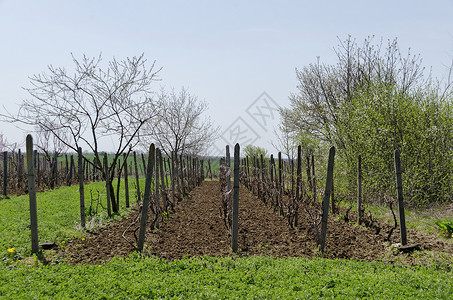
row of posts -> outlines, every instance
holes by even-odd
[[[151,228],[159,228],[160,207],[158,190],[160,176],[162,184],[164,176],[163,172],[161,151],[152,144],[150,144],[148,159],[146,166],[146,175],[144,195],[143,197],[139,233],[137,244],[137,250],[141,252],[143,250],[145,239],[146,225],[148,221],[148,209],[151,207],[154,211],[154,219],[151,223]],[[204,180],[204,165],[203,160],[193,159],[188,158],[184,164],[182,156],[178,161],[177,157],[172,155],[172,172],[171,179],[173,199],[175,201],[175,189],[180,191],[180,197],[184,197],[186,195],[195,187],[201,184]],[[150,203],[153,180],[155,181],[155,199],[154,203]],[[166,197],[163,197],[164,201],[163,205],[165,213],[167,211],[167,206]],[[179,172],[177,165],[179,162]],[[161,172],[157,172],[159,168]],[[155,177],[153,178],[153,173]],[[182,198],[177,199],[182,200]]]
[[[262,200],[266,205],[269,201],[274,210],[280,208],[280,215],[284,214],[283,210],[282,195],[286,193],[284,181],[283,171],[285,164],[281,157],[281,152],[278,155],[278,175],[273,155],[270,156],[269,169],[267,171],[262,154],[258,159],[246,157],[243,161],[243,181],[246,186]],[[327,223],[329,208],[335,213],[333,174],[335,149],[333,146],[329,152],[328,166],[327,170],[326,183],[322,205],[321,233],[318,239],[321,251],[324,252],[327,228]],[[301,148],[299,145],[298,150],[296,175],[294,179],[294,165],[292,161],[289,161],[290,173],[290,191],[287,192],[290,196],[291,201],[287,204],[287,215],[291,226],[297,226],[299,201],[302,197],[304,190],[301,179],[302,172],[301,163]],[[404,211],[404,205],[402,189],[400,154],[399,150],[396,150],[394,157],[398,202],[400,222],[401,244],[406,246],[407,240]],[[364,211],[363,204],[361,155],[358,155],[357,164],[357,195],[358,223],[362,224]],[[313,201],[316,201],[316,180],[313,154],[310,160],[307,156],[307,170],[308,182],[313,195]],[[270,182],[266,181],[270,178]],[[251,165],[251,172],[249,165]]]
[[[171,160],[166,160],[167,164],[167,168],[164,167],[165,162],[159,149],[155,149],[153,144],[153,148],[148,158],[148,163],[142,166],[146,171],[146,181],[143,199],[143,206],[145,211],[147,209],[151,195],[151,178],[155,169],[154,177],[155,179],[154,186],[155,200],[153,209],[156,216],[152,226],[159,227],[159,219],[160,209],[159,198],[162,197],[163,211],[167,213],[169,205],[173,206],[175,199],[181,200],[185,196],[196,186],[200,185],[204,178],[204,166],[203,161],[196,158],[186,157],[187,158],[173,156]],[[35,181],[36,173],[34,159],[37,151],[33,151],[33,140],[31,135],[27,135],[26,142],[29,203],[30,209],[32,252],[37,253],[39,248],[38,239],[38,228],[36,198],[36,188]],[[80,214],[81,226],[85,227],[86,223],[84,189],[85,174],[84,169],[85,165],[81,148],[78,148],[78,174],[80,201]],[[110,191],[108,184],[109,180],[108,161],[107,154],[104,154],[104,165],[106,177],[107,205],[107,211],[110,217],[112,213],[111,210]],[[124,172],[126,207],[129,207],[129,196],[127,171]],[[170,201],[167,195],[167,189],[169,186],[168,177],[165,172],[169,170],[171,181],[172,201]],[[137,201],[139,203],[141,199],[140,194],[139,175],[136,171]],[[117,195],[119,194],[119,190],[121,175],[121,171],[119,171],[117,190]],[[122,167],[127,166],[127,156],[125,153]],[[136,163],[136,156],[134,151],[134,160]],[[134,165],[137,171],[137,164]]]
[[[34,162],[35,178],[36,189],[43,189],[48,188],[53,189],[60,185],[70,185],[78,181],[78,173],[83,172],[85,180],[94,181],[103,180],[98,168],[99,164],[94,157],[92,163],[86,163],[86,159],[82,159],[82,167],[76,168],[76,163],[73,155],[64,154],[66,164],[58,159],[57,153],[49,160],[43,155],[34,150],[32,158]],[[16,153],[10,153],[7,151],[2,152],[2,179],[3,186],[2,193],[4,197],[8,197],[8,190],[14,189],[17,194],[26,193],[27,189],[24,165],[24,158],[20,150]],[[135,174],[145,174],[143,167],[145,159],[142,152],[141,157],[143,164],[137,163],[137,155],[133,151],[133,156],[135,167]],[[130,175],[133,169],[132,166],[127,170]],[[123,166],[120,170],[122,172]]]
[[[227,205],[226,209],[228,210],[225,214],[226,222],[230,223],[230,219],[229,217],[231,214],[231,223],[230,225],[232,240],[231,248],[232,246],[232,251],[237,252],[238,250],[238,228],[239,200],[239,193],[240,171],[240,145],[237,143],[234,148],[233,173],[233,189],[231,189],[231,161],[229,145],[226,145],[226,151],[225,160],[221,159],[220,164],[220,168],[219,172],[223,171],[226,178],[226,182],[224,187],[221,187],[227,198]],[[219,173],[219,179],[221,177]],[[231,198],[231,194],[234,196]]]
[[[27,135],[26,142],[27,157],[28,185],[30,212],[32,252],[37,253],[39,248],[38,239],[38,227],[36,198],[34,152],[33,147],[33,140],[31,135]],[[157,158],[154,144],[152,144],[149,150],[148,161],[146,169],[146,177],[139,236],[137,249],[143,251],[145,229],[148,213],[149,200],[151,196],[151,187],[153,171],[155,168],[160,167],[162,184],[164,180],[163,171],[163,165],[157,166],[155,161],[162,163],[161,153],[157,149]],[[232,215],[232,247],[233,251],[238,251],[238,223],[239,201],[240,146],[236,143],[234,151],[234,171],[233,192]],[[320,245],[321,251],[324,252],[326,237],[329,206],[330,198],[333,185],[333,175],[335,148],[331,147],[329,153],[326,184],[322,206],[322,212]],[[406,245],[407,241],[404,212],[404,204],[402,190],[400,152],[396,149],[394,157],[400,220],[401,241],[402,245]],[[81,222],[83,228],[85,224],[84,185],[82,155],[82,151],[79,147],[78,154],[80,204]],[[359,155],[358,160],[358,201],[359,223],[362,209],[361,196],[361,158]],[[199,185],[204,179],[203,162],[200,168],[194,168],[196,174],[201,176],[195,180],[195,185]],[[157,194],[155,206],[155,214],[159,215],[159,203]],[[156,171],[156,188],[158,191],[159,181],[159,175]],[[184,178],[181,174],[182,192],[184,196]],[[227,145],[226,152],[227,161],[229,161],[229,149]],[[104,156],[104,161],[106,168],[108,165],[107,161],[107,156]],[[158,216],[153,223],[158,227]],[[174,192],[174,180],[172,180],[172,189]],[[167,209],[167,203],[164,201],[164,209]],[[298,166],[298,175],[300,174],[300,170]],[[174,173],[174,166],[171,167]],[[108,176],[105,181],[108,182]],[[173,191],[173,200],[175,195]]]

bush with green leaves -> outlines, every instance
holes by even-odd
[[[413,206],[420,206],[435,202],[452,201],[453,157],[452,149],[453,141],[453,112],[451,104],[451,92],[449,88],[442,89],[440,84],[424,76],[424,70],[419,56],[401,54],[396,39],[388,42],[387,48],[382,47],[382,42],[374,44],[372,38],[366,39],[362,45],[358,45],[352,38],[348,38],[335,49],[339,62],[335,65],[312,64],[297,72],[299,92],[290,96],[290,107],[282,110],[283,124],[301,135],[316,139],[322,144],[337,146],[336,166],[343,170],[341,176],[337,176],[345,190],[340,192],[355,191],[357,168],[357,156],[361,153],[364,192],[367,198],[382,199],[383,195],[396,196],[393,153],[396,149],[400,149],[403,171],[404,200]]]
[[[268,154],[267,150],[261,147],[252,145],[247,145],[244,149],[245,156],[247,156],[250,158],[256,157],[255,158],[259,160],[262,154],[263,158],[267,158]]]
[[[439,228],[442,234],[443,234],[449,238],[451,238],[453,233],[453,221],[449,220],[444,220],[442,221],[436,221],[435,223]]]
[[[404,199],[414,205],[423,205],[439,201],[451,201],[453,166],[451,147],[453,140],[453,112],[449,103],[439,98],[435,92],[426,91],[404,92],[396,86],[373,86],[356,93],[348,104],[341,108],[341,119],[338,123],[338,130],[340,134],[347,142],[347,146],[342,149],[344,160],[349,168],[353,170],[357,163],[357,154],[362,154],[362,168],[364,172],[364,183],[369,191],[374,191],[376,195],[384,193],[391,195],[395,194],[394,160],[393,156],[395,148],[400,150],[403,169]]]

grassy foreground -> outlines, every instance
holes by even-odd
[[[38,228],[39,242],[55,242],[59,244],[63,243],[75,238],[81,238],[83,233],[80,227],[80,209],[79,188],[77,184],[76,186],[62,187],[37,194]],[[14,248],[16,252],[28,255],[31,249],[29,201],[29,195],[22,195],[0,200],[0,258],[6,254],[8,249]],[[106,210],[106,194],[104,182],[96,182],[85,185],[85,209],[87,216],[87,228],[90,229],[108,221]],[[124,181],[122,181],[120,192],[120,214],[125,213],[125,202]],[[130,200],[131,206],[135,206],[136,200],[135,178],[130,184]],[[140,184],[141,188],[144,189],[144,178],[142,178]],[[114,186],[116,186],[116,180],[114,180]],[[90,212],[91,206],[91,216],[89,216]]]
[[[405,267],[373,262],[365,262],[319,259],[308,260],[304,258],[278,259],[266,257],[230,258],[215,258],[207,257],[166,262],[157,258],[140,258],[136,253],[125,259],[115,259],[105,265],[91,266],[84,265],[70,266],[63,264],[52,266],[9,268],[2,264],[0,268],[0,298],[11,299],[149,299],[157,298],[174,299],[223,299],[240,298],[249,299],[344,298],[407,299],[411,298],[428,299],[448,299],[453,295],[453,272],[432,267]]]
[[[28,195],[0,200],[0,299],[151,299],[155,298],[178,299],[288,299],[349,298],[402,299],[414,298],[423,299],[447,299],[453,297],[453,274],[450,264],[442,263],[427,265],[394,265],[377,262],[363,262],[340,260],[294,258],[282,259],[267,257],[244,257],[216,258],[208,257],[170,261],[149,257],[142,258],[136,253],[125,259],[116,258],[107,264],[70,266],[63,262],[56,265],[43,266],[36,258],[30,257],[30,239],[28,203]],[[64,247],[64,241],[83,237],[83,232],[79,227],[78,186],[60,188],[38,194],[38,218],[40,242],[53,240]],[[101,202],[105,207],[105,195],[103,183],[94,183],[86,186],[87,210],[89,205],[90,191],[99,191]],[[93,220],[95,226],[105,222],[105,210],[100,207]],[[124,206],[124,192],[120,189],[120,204]],[[135,201],[134,192],[131,188],[131,202]]]

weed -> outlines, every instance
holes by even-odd
[[[453,293],[451,269],[449,263],[437,256],[427,257],[409,265],[341,260],[295,258],[249,257],[228,257],[222,258],[206,257],[167,261],[154,257],[141,257],[136,253],[127,258],[115,258],[111,262],[94,265],[85,265],[71,266],[63,263],[44,267],[18,264],[11,267],[0,263],[0,298],[12,299],[39,298],[78,298],[88,295],[93,299],[109,298],[146,299],[150,298],[195,299],[231,299],[235,298],[268,299],[325,298],[393,298],[397,295],[401,295],[405,298],[442,298]]]
[[[445,235],[446,237],[451,238],[453,233],[453,221],[449,220],[445,220],[441,221],[436,221],[435,224],[436,225],[440,228],[441,233]]]

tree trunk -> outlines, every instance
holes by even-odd
[[[108,184],[110,191],[110,195],[111,205],[113,213],[118,213],[119,209],[117,204],[116,197],[113,185],[113,178],[109,178],[109,184]]]

